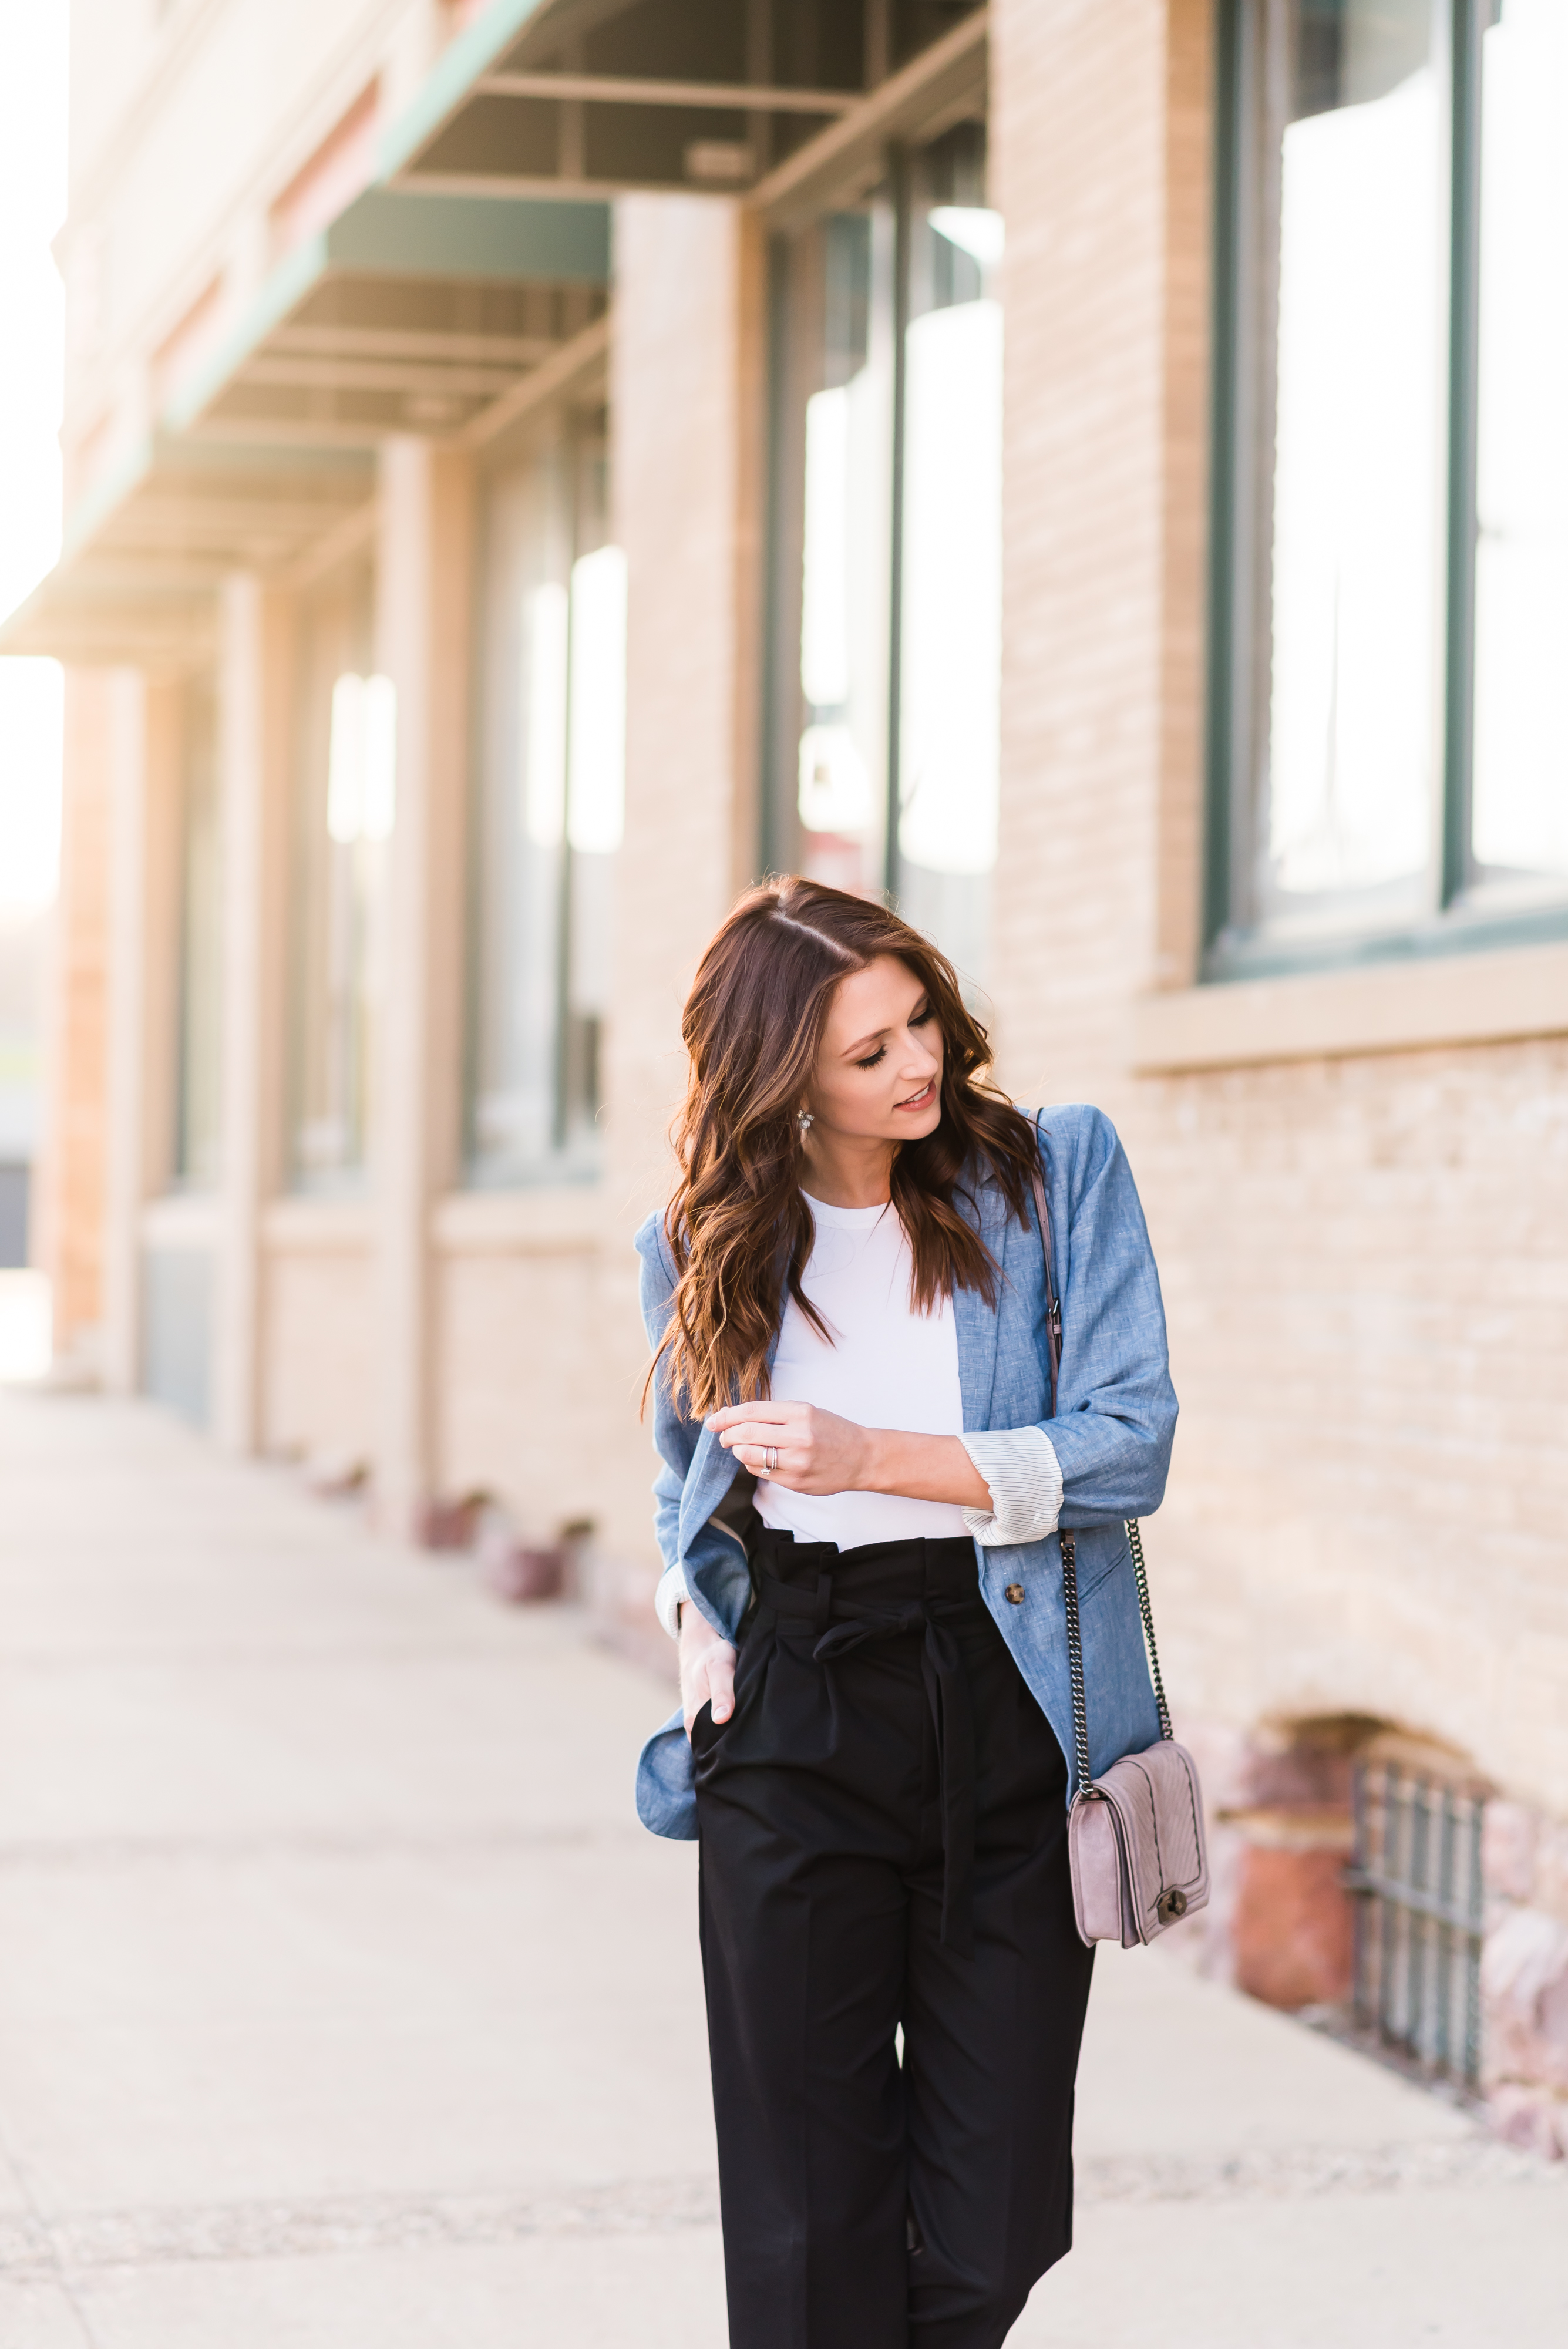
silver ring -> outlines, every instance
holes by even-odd
[[[775,1475],[779,1465],[779,1452],[776,1446],[765,1446],[763,1454],[764,1467],[764,1474],[769,1477]]]

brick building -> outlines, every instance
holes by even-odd
[[[67,846],[55,1102],[39,1203],[63,1344],[244,1447],[366,1481],[383,1522],[419,1535],[453,1501],[483,1493],[537,1546],[569,1527],[606,1622],[643,1624],[653,1577],[631,1231],[661,1190],[685,980],[736,889],[785,864],[897,895],[990,999],[1004,1078],[1021,1099],[1096,1098],[1120,1123],[1163,1266],[1183,1417],[1169,1500],[1149,1538],[1172,1686],[1220,1815],[1207,1960],[1287,2005],[1342,1999],[1352,1959],[1342,1871],[1360,1790],[1360,1989],[1394,2033],[1457,2065],[1480,1992],[1469,1960],[1484,1925],[1488,2081],[1512,2128],[1568,2147],[1568,731],[1559,643],[1568,613],[1567,327],[1549,299],[1563,259],[1568,37],[1548,0],[75,0],[66,556],[0,640],[69,664]]]

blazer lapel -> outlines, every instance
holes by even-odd
[[[998,1344],[998,1313],[978,1292],[961,1288],[955,1290],[952,1301],[957,1341],[964,1432],[983,1432],[989,1427]],[[973,1206],[961,1193],[958,1208],[986,1245],[1004,1280],[1002,1266],[1007,1212],[1005,1197],[996,1184],[988,1182],[981,1186]]]
[[[704,1427],[700,1434],[684,1483],[680,1510],[679,1537],[682,1552],[723,1500],[736,1474],[737,1463],[722,1444],[717,1433]],[[782,1335],[782,1325],[770,1342],[766,1361],[771,1374]]]

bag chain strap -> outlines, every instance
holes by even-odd
[[[1075,1552],[1075,1536],[1064,1528],[1060,1539],[1077,1775],[1082,1791],[1092,1791]],[[1033,1172],[1032,1181],[1044,1256],[1047,1347],[1049,1359],[1051,1416],[1055,1417],[1062,1330],[1061,1305],[1054,1275],[1052,1227],[1044,1180],[1037,1163]],[[1160,1671],[1139,1522],[1135,1519],[1124,1521],[1136,1581],[1142,1627],[1163,1741],[1171,1741],[1173,1730]]]
[[[1077,1774],[1081,1791],[1087,1794],[1093,1787],[1086,1719],[1086,1703],[1079,1613],[1075,1536],[1064,1530],[1060,1536]]]
[[[1126,1529],[1133,1564],[1152,1682],[1163,1740],[1170,1741],[1173,1737],[1170,1715],[1160,1671],[1139,1524],[1137,1519],[1126,1521]]]

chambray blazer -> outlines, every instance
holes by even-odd
[[[996,1309],[966,1288],[953,1296],[965,1432],[1044,1425],[1060,1463],[1064,1495],[1059,1522],[1075,1533],[1091,1762],[1096,1774],[1159,1736],[1124,1522],[1157,1509],[1165,1489],[1177,1413],[1158,1279],[1133,1176],[1113,1124],[1097,1108],[1078,1104],[1042,1110],[1037,1116],[1064,1321],[1056,1416],[1051,1420],[1043,1249],[1032,1201],[1026,1227],[1011,1216],[1000,1187],[987,1176],[957,1200],[1002,1270]],[[666,1568],[680,1564],[692,1604],[733,1641],[752,1595],[744,1547],[716,1516],[738,1472],[716,1436],[677,1409],[662,1363],[655,1400],[655,1526]],[[1070,1800],[1075,1775],[1059,1536],[1012,1547],[975,1546],[980,1587],[993,1618],[1068,1760]],[[653,1833],[691,1839],[698,1834],[690,1745],[678,1710],[642,1748],[637,1776],[638,1816]],[[644,1318],[651,1345],[663,1338],[676,1276],[660,1216],[650,1216],[637,1235]],[[1022,1605],[1004,1598],[1011,1584],[1023,1586]]]

